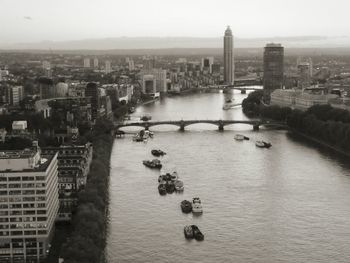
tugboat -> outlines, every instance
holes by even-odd
[[[192,204],[192,212],[195,214],[199,214],[203,213],[203,211],[201,201],[198,197],[194,198],[193,197]]]
[[[161,164],[160,160],[156,159],[151,160],[153,161],[145,160],[144,159],[143,164],[148,167],[151,168],[160,169],[162,168],[162,164]]]
[[[182,181],[180,180],[176,180],[174,183],[175,189],[176,191],[180,191],[179,192],[184,190],[184,185]]]
[[[178,178],[177,172],[173,172],[170,176],[171,181],[173,181],[173,182],[179,179]]]
[[[194,238],[194,235],[192,226],[188,225],[184,227],[184,232],[185,238],[190,239]]]
[[[145,115],[140,118],[142,121],[147,121],[151,120],[152,117],[150,116]]]
[[[159,184],[158,186],[158,190],[160,195],[166,195],[167,193],[166,187],[165,184]]]
[[[174,192],[175,190],[175,186],[173,182],[168,181],[166,184],[166,190],[168,194],[170,194]]]
[[[200,241],[204,240],[204,236],[196,225],[192,225],[191,228],[192,226],[193,234],[194,238],[198,241]]]
[[[181,203],[181,208],[183,213],[190,213],[192,210],[192,206],[191,202],[187,200],[183,200]]]
[[[157,157],[162,156],[166,154],[165,152],[159,149],[158,150],[154,149],[151,151],[152,155],[153,155]]]
[[[237,133],[234,137],[235,140],[239,141],[243,141],[244,139],[244,135],[238,134]]]
[[[261,141],[256,141],[256,143],[255,143],[257,147],[262,148],[269,148],[273,145],[272,144],[267,142]]]

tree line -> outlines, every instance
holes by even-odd
[[[113,143],[113,137],[111,133],[113,126],[111,122],[107,120],[98,120],[95,125],[93,131],[93,159],[91,164],[90,171],[85,189],[79,192],[78,199],[78,207],[76,213],[74,214],[72,223],[73,227],[73,231],[69,239],[63,245],[61,251],[65,263],[77,263],[81,262],[90,263],[95,263],[99,262],[105,247],[107,219],[107,214],[109,199],[109,182],[110,156]]]
[[[263,95],[263,91],[255,91],[250,93],[247,98],[243,100],[242,104],[243,112],[250,117],[256,117],[267,118],[280,121],[285,121],[289,127],[297,131],[318,139],[324,142],[343,150],[348,151],[350,150],[350,112],[347,110],[334,108],[330,105],[315,105],[304,111],[288,108],[290,107],[282,107],[275,105],[268,106],[261,103]]]

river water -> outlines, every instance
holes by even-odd
[[[349,160],[305,141],[288,135],[286,131],[261,129],[257,132],[252,131],[252,126],[237,124],[225,128],[225,132],[218,132],[216,126],[207,124],[197,124],[186,127],[186,132],[180,132],[174,126],[159,126],[152,129],[155,133],[154,138],[146,143],[139,143],[131,141],[131,135],[115,141],[111,159],[109,236],[107,242],[106,254],[108,262],[208,262],[350,262],[350,167]],[[132,115],[137,116],[147,114],[152,115],[152,120],[209,119],[246,119],[240,107],[224,111],[222,107],[228,95],[220,93],[210,93],[167,98],[152,104],[142,106]],[[161,159],[166,171],[176,170],[186,186],[184,193],[159,196],[157,189],[159,172],[147,168],[142,165],[142,160],[153,158],[149,152],[154,148],[166,151],[167,155]],[[200,217],[181,213],[180,202],[197,196],[201,198],[204,211]],[[183,227],[189,224],[196,224],[205,236],[205,241],[189,241],[184,238]],[[268,149],[257,148],[253,142],[258,139],[263,139],[272,143],[272,148]],[[250,141],[237,142],[232,138],[238,132],[250,137]],[[234,104],[239,102],[245,97],[237,92],[234,96]]]

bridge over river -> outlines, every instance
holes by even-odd
[[[271,120],[256,119],[258,120],[174,120],[152,121],[145,121],[131,122],[117,123],[114,125],[117,132],[120,128],[127,127],[141,127],[147,130],[151,127],[161,125],[173,125],[178,126],[181,131],[184,131],[186,126],[197,124],[212,124],[218,127],[219,131],[223,131],[225,126],[235,124],[243,124],[252,125],[254,130],[259,130],[259,127],[263,125],[263,126],[282,127],[286,127],[286,124],[283,122],[269,121]]]

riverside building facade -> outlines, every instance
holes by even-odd
[[[36,146],[31,149],[26,149],[22,151],[4,151],[0,152],[0,262],[9,263],[26,263],[43,262],[48,254],[50,247],[50,242],[54,232],[54,225],[59,206],[58,193],[57,158],[57,154],[46,156],[42,156],[39,147]]]

